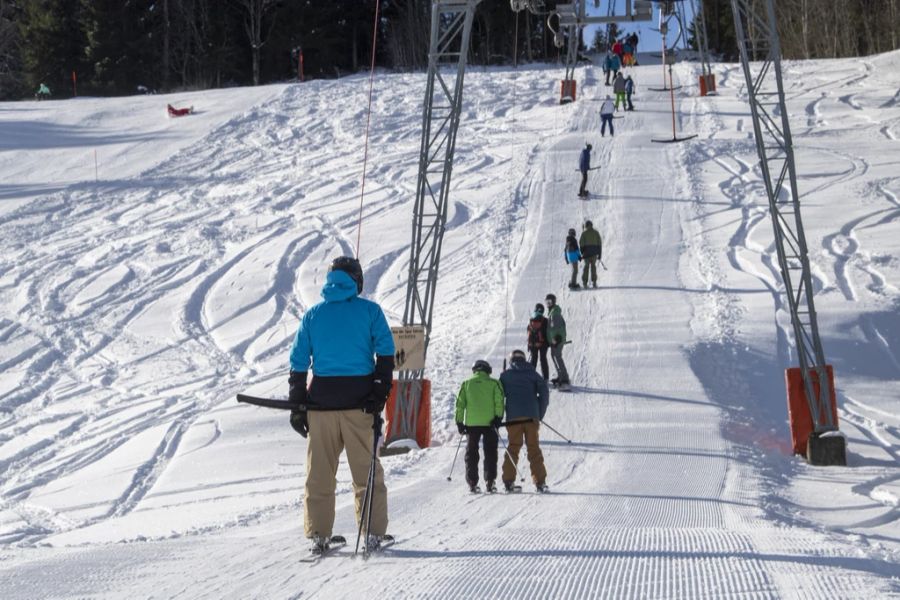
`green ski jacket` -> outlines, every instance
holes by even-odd
[[[559,336],[561,340],[557,343],[565,344],[567,335],[565,318],[563,318],[560,307],[558,305],[554,305],[549,311],[548,320],[548,334],[551,345],[556,343],[556,337]]]
[[[504,413],[504,395],[501,383],[480,370],[462,384],[456,402],[455,420],[469,426],[489,426],[494,417],[502,417]]]

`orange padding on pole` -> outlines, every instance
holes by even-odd
[[[716,75],[712,74],[707,75],[699,75],[700,96],[705,96],[710,93],[716,92],[716,87],[715,76]]]
[[[420,448],[430,447],[431,437],[430,398],[431,385],[429,379],[422,379],[422,387],[417,416],[415,438],[416,442]],[[395,412],[396,396],[399,385],[411,386],[412,382],[401,382],[394,380],[390,395],[386,405],[386,439],[390,440],[397,436],[401,429],[400,425],[395,418]],[[407,388],[407,398],[409,393]]]
[[[813,422],[806,396],[800,367],[793,367],[785,370],[785,376],[793,452],[802,455],[806,455],[808,438],[814,430]],[[833,369],[831,365],[826,365],[827,374],[831,393],[830,401],[834,425],[838,426],[838,420],[834,381]],[[809,373],[818,396],[819,390],[818,377],[816,371],[810,368]],[[826,423],[823,418],[820,424]],[[823,411],[826,407],[821,407]]]
[[[561,80],[561,92],[560,103],[574,102],[576,98],[576,80]]]

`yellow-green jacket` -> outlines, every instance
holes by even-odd
[[[472,377],[463,382],[457,397],[455,416],[456,422],[461,422],[468,426],[489,426],[495,417],[502,417],[504,413],[504,395],[502,387],[499,381],[490,377],[487,373],[479,371],[474,373]]]

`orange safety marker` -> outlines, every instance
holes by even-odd
[[[791,433],[793,452],[803,456],[807,455],[807,443],[810,436],[815,429],[804,387],[801,371],[799,367],[793,367],[785,370],[789,418]],[[838,419],[836,404],[833,370],[832,365],[826,365],[827,375],[831,392],[830,404],[832,411],[833,424],[837,427]],[[809,370],[816,393],[818,394],[819,388],[817,373],[813,368]],[[824,411],[827,407],[821,406],[819,410]],[[821,419],[820,426],[825,420]]]

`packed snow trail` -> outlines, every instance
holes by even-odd
[[[744,384],[736,358],[697,335],[697,329],[741,296],[774,298],[763,285],[684,282],[711,236],[739,227],[732,249],[744,265],[741,213],[757,225],[755,210],[730,212],[715,184],[697,194],[697,147],[652,145],[648,139],[670,131],[668,95],[645,92],[658,78],[657,67],[638,68],[637,111],[615,121],[616,137],[599,138],[599,70],[587,69],[578,103],[556,107],[557,71],[522,70],[514,128],[496,97],[508,98],[511,73],[470,73],[454,194],[429,371],[435,381],[436,448],[385,460],[394,548],[366,563],[350,560],[345,550],[314,565],[301,565],[304,444],[287,426],[283,413],[234,405],[235,387],[283,394],[287,346],[299,312],[316,300],[323,264],[347,243],[356,220],[350,149],[360,114],[321,117],[340,101],[355,107],[355,88],[341,82],[292,87],[131,183],[110,191],[106,204],[76,189],[6,221],[7,236],[28,249],[25,223],[43,222],[47,255],[34,248],[24,265],[5,265],[5,290],[27,281],[31,296],[6,295],[16,309],[4,335],[15,341],[21,328],[62,343],[48,370],[35,350],[7,360],[29,366],[26,390],[2,398],[12,406],[4,422],[3,524],[9,532],[0,573],[2,597],[355,598],[371,589],[386,597],[482,598],[885,597],[898,594],[897,564],[857,538],[821,531],[776,514],[786,508],[770,495],[774,478],[759,456],[772,434],[758,427],[756,405],[774,398],[783,422],[783,390],[777,381],[780,350],[763,349],[757,363],[777,372],[773,382]],[[551,494],[491,495],[470,496],[460,476],[445,482],[457,440],[449,420],[452,396],[473,358],[489,357],[496,370],[507,352],[523,344],[527,314],[550,291],[558,296],[573,342],[565,351],[576,392],[553,393],[546,422],[574,440],[570,445],[541,429]],[[392,115],[375,130],[376,143],[386,146],[368,200],[366,293],[396,309],[403,300],[409,202],[419,119],[418,96],[403,106],[401,82],[419,93],[422,76],[386,76],[378,110]],[[605,238],[599,290],[567,291],[568,269],[561,258],[566,230],[590,218]],[[589,201],[577,199],[577,157],[586,140],[595,147]],[[355,530],[346,468],[340,468],[337,530],[351,537]],[[41,383],[61,369],[68,381],[45,411]],[[93,227],[116,239],[78,262]],[[187,198],[160,185],[186,176],[197,174]],[[508,333],[502,326],[504,277],[511,278]],[[712,228],[697,212],[720,213],[726,223]],[[49,315],[27,304],[34,295],[49,305]],[[52,202],[86,209],[55,214]],[[80,363],[99,363],[97,383]],[[136,315],[124,310],[130,299],[141,307]],[[771,307],[761,308],[772,331]],[[708,302],[725,295],[724,307]]]

